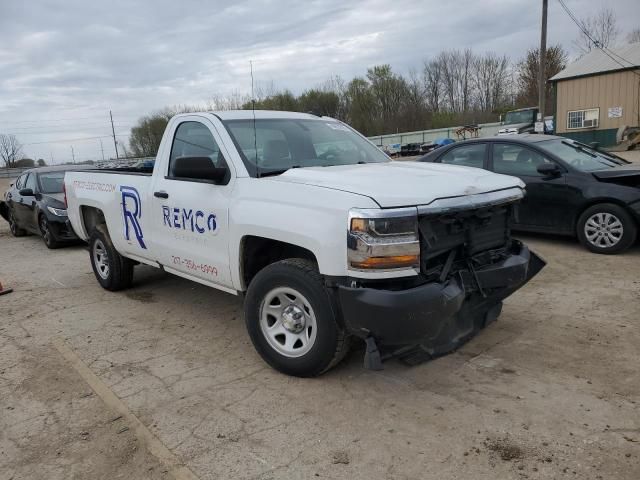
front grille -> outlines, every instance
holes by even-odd
[[[452,260],[457,264],[466,264],[471,261],[478,266],[482,264],[491,263],[502,257],[501,252],[506,251],[510,243],[510,226],[513,213],[513,204],[507,204],[477,209],[465,210],[452,213],[420,216],[419,221],[422,272],[426,274],[439,274],[451,253],[455,251]]]

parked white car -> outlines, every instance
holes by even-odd
[[[69,220],[78,235],[89,242],[90,258],[98,283],[110,291],[131,286],[135,262],[147,264],[188,279],[234,294],[245,294],[245,322],[254,345],[268,364],[289,375],[311,376],[323,373],[344,358],[353,337],[366,341],[365,366],[378,369],[385,353],[400,355],[408,360],[442,354],[456,348],[499,315],[502,300],[527,282],[545,264],[523,244],[511,238],[509,226],[513,208],[523,195],[523,183],[518,179],[477,169],[424,163],[390,161],[376,146],[345,124],[330,118],[289,112],[231,111],[177,115],[169,121],[152,171],[131,169],[68,173],[65,178]]]

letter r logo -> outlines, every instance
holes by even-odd
[[[120,188],[122,199],[122,206],[124,226],[124,235],[127,240],[130,240],[130,229],[132,229],[140,246],[144,249],[147,248],[143,239],[143,233],[139,221],[142,215],[141,204],[139,193],[134,187],[126,186],[121,186]]]

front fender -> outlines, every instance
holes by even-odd
[[[229,218],[230,235],[229,246],[230,264],[233,284],[238,290],[242,290],[243,284],[240,271],[241,245],[243,237],[250,236],[275,240],[291,244],[305,249],[313,253],[317,260],[320,274],[334,276],[346,276],[347,260],[347,235],[348,213],[351,208],[376,208],[377,206],[370,198],[346,192],[308,185],[271,181],[267,179],[239,179],[234,190],[234,199],[230,201]]]

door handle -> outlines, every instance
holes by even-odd
[[[165,199],[169,198],[169,194],[167,192],[161,191],[156,191],[158,192],[154,192],[154,196],[158,198],[162,198]]]

